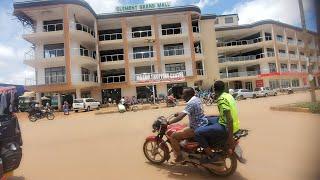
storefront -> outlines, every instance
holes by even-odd
[[[117,88],[115,89],[104,89],[101,91],[102,93],[101,92],[102,96],[102,103],[105,104],[107,103],[109,98],[111,98],[113,102],[114,100],[116,101],[120,100],[122,96],[121,93],[121,88]]]
[[[171,84],[167,84],[167,88],[168,94],[173,94],[174,97],[178,99],[181,99],[182,97],[183,90],[186,86],[187,88],[187,83],[185,82],[183,83],[177,83]]]

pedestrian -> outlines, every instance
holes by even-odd
[[[69,115],[69,105],[67,101],[64,101],[63,108],[64,115]]]

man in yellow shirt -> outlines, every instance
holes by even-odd
[[[214,91],[217,98],[217,105],[219,112],[219,118],[209,118],[209,124],[210,125],[198,128],[195,132],[195,140],[199,142],[200,146],[203,147],[205,152],[208,156],[200,162],[204,163],[208,163],[213,162],[217,160],[209,146],[210,142],[217,141],[223,139],[227,139],[226,143],[228,150],[234,148],[235,144],[233,137],[233,133],[237,132],[239,129],[239,122],[238,113],[235,100],[231,94],[225,92],[225,86],[224,82],[220,81],[216,81],[214,84]]]

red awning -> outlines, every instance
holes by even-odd
[[[10,86],[6,87],[0,87],[0,93],[3,93],[11,91],[16,91],[16,87],[14,86]]]

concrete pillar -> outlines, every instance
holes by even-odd
[[[226,75],[227,79],[229,76],[228,71],[228,67],[226,67]]]
[[[59,94],[56,94],[58,103],[58,109],[61,110],[62,110],[62,104],[61,99],[62,101],[61,96],[61,94],[57,93]]]
[[[286,52],[288,56],[287,63],[288,72],[289,71],[291,71],[290,58],[289,51],[288,40],[287,35],[285,27],[283,31],[284,35],[284,38],[286,46]]]
[[[81,98],[81,89],[76,89],[76,98],[79,99]]]
[[[271,29],[273,42],[274,51],[275,55],[276,65],[277,72],[281,72],[279,70],[279,60],[278,51],[278,47],[276,43],[277,43],[276,39],[275,30],[274,32],[274,27],[275,26],[271,25]]]
[[[97,77],[98,83],[101,83],[101,63],[99,49],[99,40],[98,33],[97,20],[95,20],[94,25],[95,32],[96,36],[96,48],[95,46],[96,52],[97,68]]]
[[[36,93],[36,103],[37,101],[40,105],[41,103],[41,93]]]

